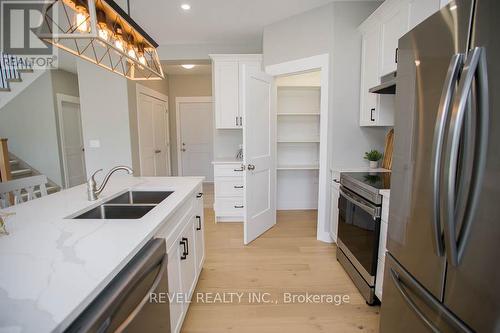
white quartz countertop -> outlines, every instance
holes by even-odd
[[[191,196],[204,179],[198,177],[156,178],[146,178],[114,175],[97,202],[87,201],[86,186],[83,185],[3,210],[7,212],[15,212],[16,216],[8,217],[6,225],[10,235],[0,237],[0,332],[61,332],[71,323],[158,230],[166,219],[184,202]],[[72,220],[65,217],[84,211],[130,189],[161,191],[175,191],[170,196],[139,220]]]

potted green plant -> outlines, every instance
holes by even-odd
[[[382,153],[377,150],[372,150],[368,152],[365,152],[365,156],[364,158],[369,161],[369,167],[373,169],[378,168],[378,164],[381,159],[383,155]]]

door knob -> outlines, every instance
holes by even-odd
[[[157,154],[161,153],[161,150],[155,150],[156,155]]]
[[[255,165],[249,164],[247,168],[249,169],[247,170],[255,170]]]
[[[183,148],[183,149],[180,150],[183,152],[185,152],[187,150]]]

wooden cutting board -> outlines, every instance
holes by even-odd
[[[384,156],[383,160],[382,167],[383,168],[391,170],[392,168],[393,146],[394,148],[394,129],[391,129],[387,134],[385,143]]]

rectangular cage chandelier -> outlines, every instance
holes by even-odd
[[[163,72],[156,49],[158,45],[121,7],[111,0],[56,0],[46,6],[43,15],[43,22],[38,32],[39,38],[77,56],[132,80],[159,80],[164,78]]]

